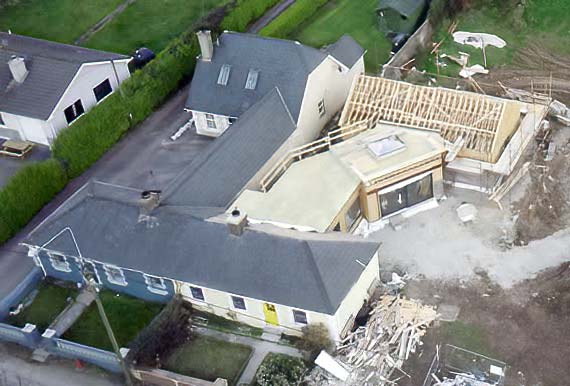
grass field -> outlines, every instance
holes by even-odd
[[[570,55],[570,47],[567,43],[570,36],[570,21],[566,16],[570,10],[570,2],[563,0],[537,0],[529,3],[524,14],[524,21],[520,24],[515,23],[510,13],[496,8],[490,8],[472,9],[460,15],[457,19],[457,31],[482,32],[494,34],[506,41],[507,46],[503,48],[488,46],[486,50],[488,68],[502,66],[511,64],[518,51],[523,48],[530,42],[535,42],[557,54]],[[444,40],[439,49],[439,53],[458,55],[460,51],[470,53],[470,65],[484,63],[482,50],[471,46],[455,43],[447,31],[451,21],[446,21],[438,30],[433,39],[436,43]],[[440,74],[448,76],[457,76],[460,69],[457,64],[444,60],[448,67],[440,67]],[[430,55],[420,67],[432,73],[437,73],[437,68],[434,55]]]
[[[88,47],[119,53],[130,54],[137,48],[144,46],[157,52],[163,49],[171,39],[190,27],[195,22],[217,7],[229,2],[229,0],[138,0],[88,40],[84,45]]]
[[[124,295],[117,296],[113,293],[109,291],[103,291],[100,295],[105,311],[120,347],[126,347],[131,340],[133,340],[140,331],[149,324],[152,319],[159,313],[162,308],[162,304],[150,303]],[[90,306],[75,324],[61,338],[78,343],[102,349],[112,351],[112,346],[98,312],[95,302],[90,305]]]
[[[441,328],[442,336],[441,341],[484,355],[492,357],[494,354],[491,349],[486,335],[483,329],[479,327],[459,321],[442,323]]]
[[[8,319],[8,323],[22,328],[27,323],[35,324],[39,332],[43,332],[67,305],[67,298],[76,298],[77,292],[75,289],[62,287],[43,282],[38,288],[38,291],[32,303],[18,314]]]
[[[230,385],[234,385],[249,358],[252,351],[251,347],[240,344],[227,342],[204,336],[197,335],[193,337],[191,341],[176,349],[168,359],[165,366],[166,369],[177,373],[206,380],[213,381],[217,378],[222,378],[227,379]]]
[[[344,34],[349,34],[363,46],[367,51],[365,58],[366,70],[373,73],[379,72],[380,67],[390,58],[391,44],[378,29],[375,10],[378,5],[378,0],[332,0],[317,13],[317,17],[300,26],[299,30],[293,38],[309,45],[320,48],[324,45],[333,43]]]
[[[113,10],[125,0],[22,0],[15,5],[4,8],[0,13],[0,30],[5,31],[10,30],[15,33],[66,43],[72,43],[88,29]]]

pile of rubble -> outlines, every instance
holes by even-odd
[[[447,378],[442,381],[438,381],[431,386],[494,386],[498,383],[490,383],[483,380],[478,380],[474,375],[470,374],[456,374],[454,378]]]
[[[393,384],[400,378],[406,375],[401,368],[405,360],[416,351],[417,346],[422,344],[420,340],[437,316],[435,309],[415,301],[404,299],[400,295],[394,296],[382,296],[378,302],[374,305],[366,325],[359,327],[342,341],[335,358],[339,365],[346,369],[347,377],[343,379],[339,379],[330,372],[318,367],[309,375],[307,382],[312,385],[356,385],[360,386],[373,385],[380,386],[388,384]]]

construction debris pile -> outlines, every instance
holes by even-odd
[[[307,382],[311,385],[332,385],[339,386],[344,385],[357,386],[394,384],[399,378],[407,376],[402,369],[402,365],[421,343],[421,338],[438,315],[433,307],[423,305],[416,301],[405,299],[398,295],[396,296],[382,296],[373,307],[366,325],[359,327],[342,341],[334,359],[348,371],[348,377],[344,380],[337,378],[330,372],[318,367],[309,375]]]
[[[489,383],[483,380],[479,380],[471,374],[456,374],[454,378],[448,378],[433,384],[432,386],[493,386],[497,383]]]

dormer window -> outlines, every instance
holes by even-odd
[[[250,69],[247,78],[245,86],[245,89],[251,90],[255,90],[257,83],[259,75],[259,71],[258,70]]]
[[[231,66],[226,64],[223,64],[221,68],[219,74],[217,82],[217,84],[222,86],[226,86],[228,82],[231,70]]]

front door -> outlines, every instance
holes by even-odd
[[[267,303],[264,303],[264,311],[265,319],[266,323],[274,325],[278,325],[278,319],[276,310],[275,305]]]

